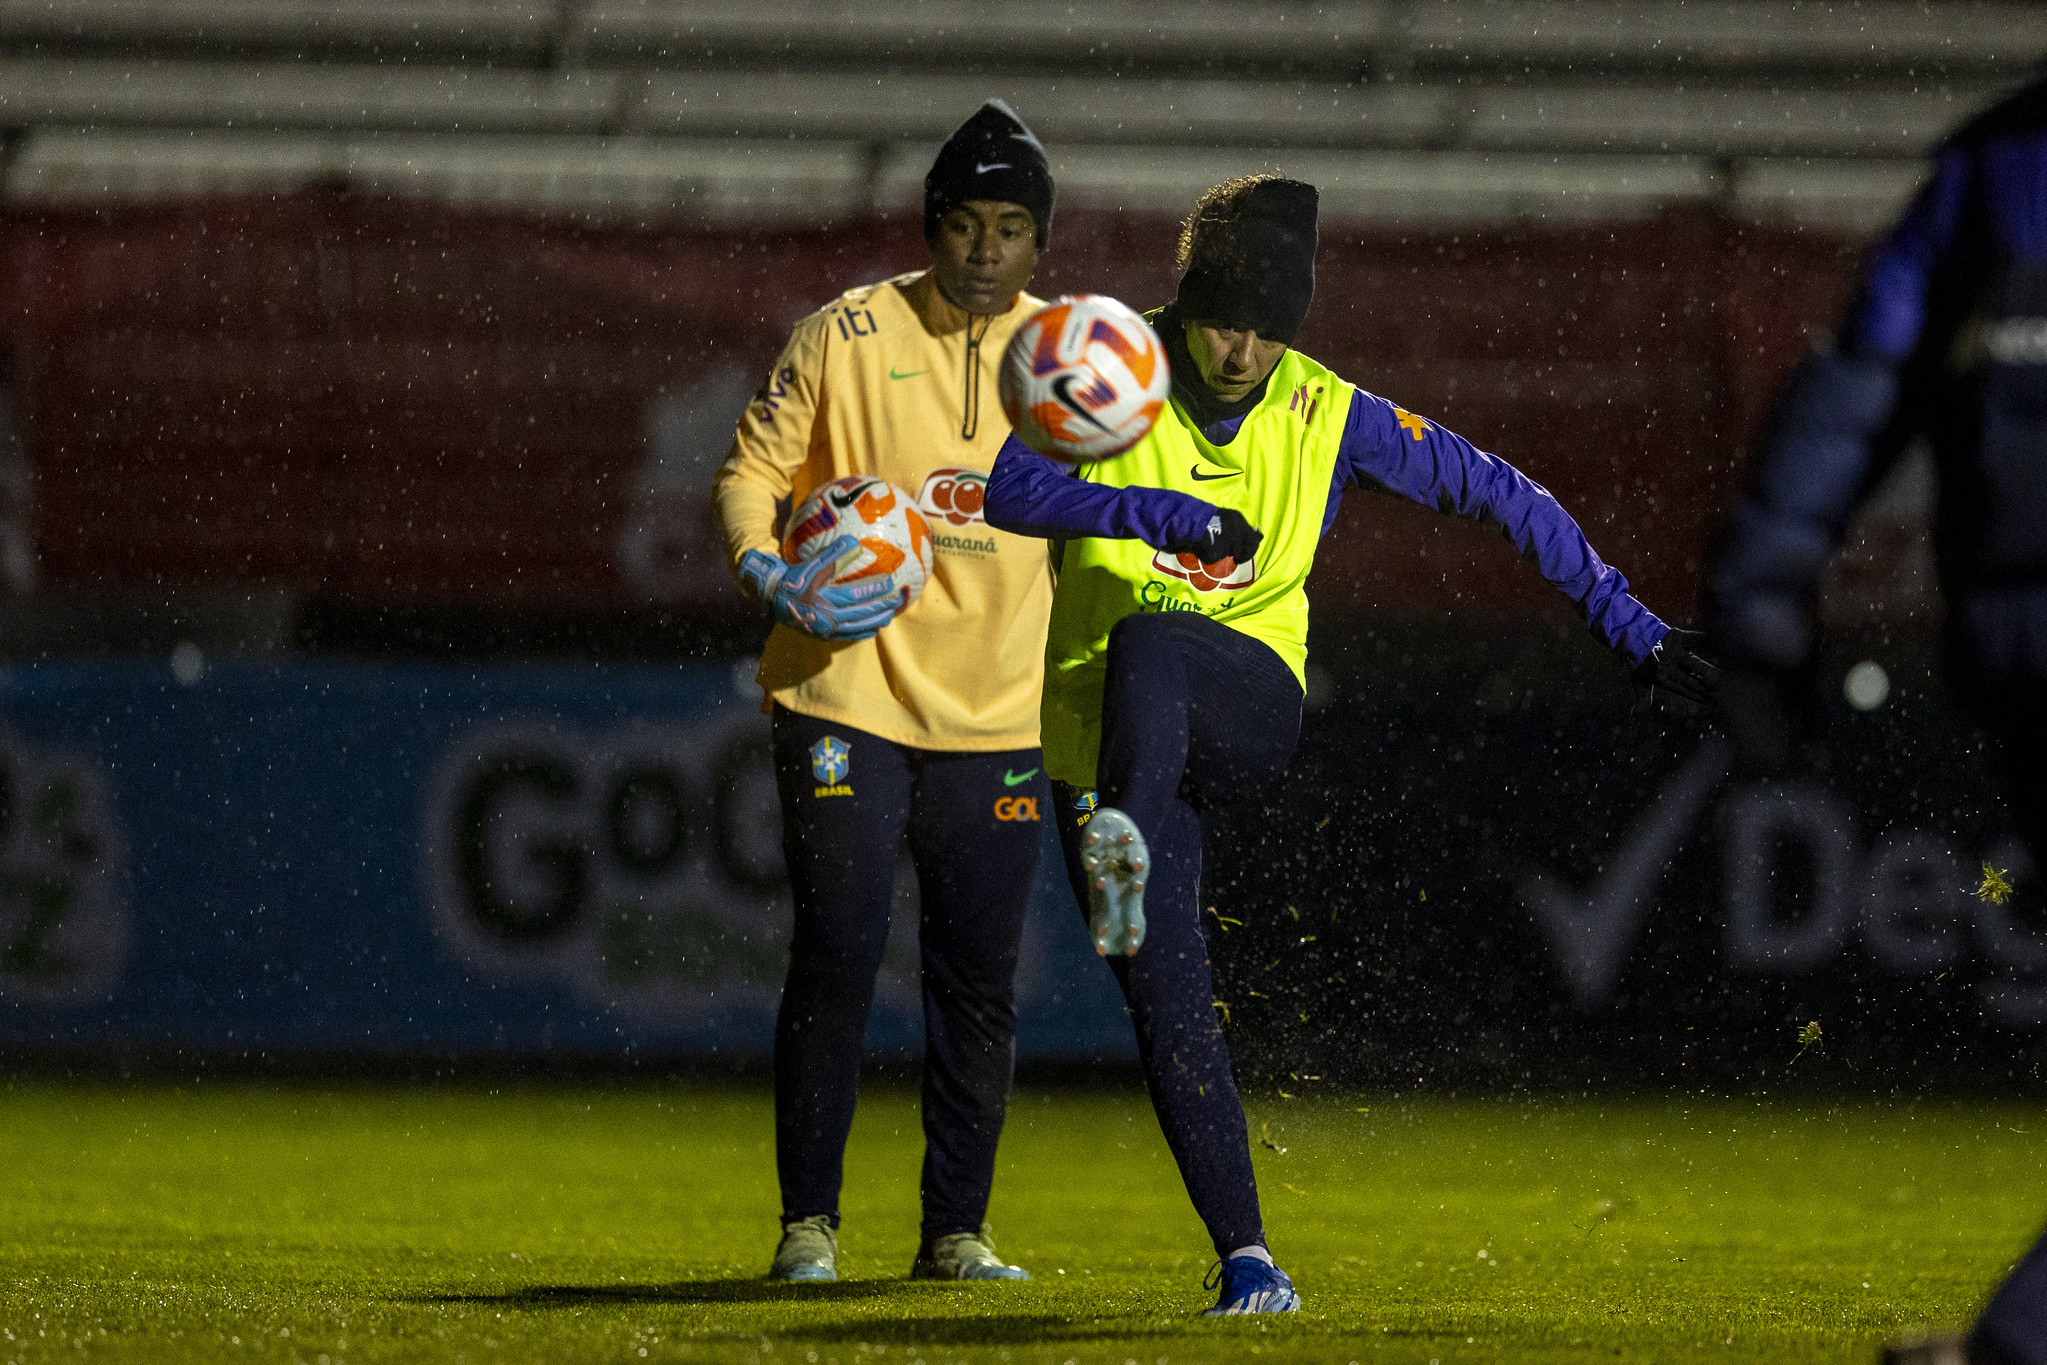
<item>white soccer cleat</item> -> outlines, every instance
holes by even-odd
[[[836,1233],[828,1215],[816,1215],[787,1222],[768,1274],[770,1280],[795,1283],[831,1282],[836,1280]]]
[[[1148,847],[1131,817],[1112,807],[1102,807],[1094,813],[1081,837],[1081,862],[1088,882],[1090,928],[1099,955],[1133,955],[1143,943],[1146,927],[1143,909],[1143,895],[1150,865]]]

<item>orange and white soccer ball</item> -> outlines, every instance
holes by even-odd
[[[888,576],[898,592],[897,610],[907,608],[921,593],[933,570],[933,541],[929,525],[907,493],[882,479],[858,475],[839,478],[818,487],[793,510],[782,546],[782,557],[794,565],[809,561],[842,536],[857,539],[860,552],[845,556],[832,582],[844,585]]]
[[[1162,343],[1140,315],[1117,300],[1103,295],[1064,296],[1031,316],[1016,331],[1004,355],[998,384],[1002,406],[1017,436],[1035,451],[1068,463],[1104,460],[1127,450],[1151,430],[1170,393],[1170,373]]]

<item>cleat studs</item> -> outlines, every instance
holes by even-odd
[[[1145,884],[1140,881],[1132,884],[1132,892],[1141,893],[1145,890]]]

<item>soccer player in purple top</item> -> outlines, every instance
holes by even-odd
[[[1009,438],[995,462],[984,511],[995,527],[1050,539],[1058,572],[1048,637],[1041,737],[1069,872],[1093,934],[1124,991],[1160,1124],[1220,1260],[1217,1313],[1292,1311],[1300,1299],[1267,1250],[1242,1109],[1214,1012],[1208,956],[1199,917],[1203,811],[1250,795],[1281,773],[1299,737],[1307,640],[1306,578],[1344,492],[1354,488],[1401,497],[1496,528],[1573,604],[1596,638],[1619,654],[1641,683],[1705,703],[1713,697],[1713,669],[1631,594],[1622,575],[1599,559],[1570,515],[1537,483],[1436,424],[1356,387],[1290,347],[1313,296],[1317,193],[1304,183],[1262,175],[1228,182],[1205,193],[1184,228],[1177,299],[1152,317],[1172,367],[1172,398],[1150,434],[1120,457],[1070,469]]]

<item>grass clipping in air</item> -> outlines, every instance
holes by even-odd
[[[1787,1065],[1787,1070],[1799,1060],[1807,1050],[1815,1046],[1823,1046],[1823,1032],[1821,1024],[1815,1020],[1807,1023],[1801,1028],[1797,1036],[1799,1047],[1798,1051]]]
[[[1270,1244],[1305,1296],[1305,1312],[1285,1318],[1204,1320],[1202,1278],[1213,1259],[1141,1088],[1019,1092],[1013,1099],[989,1215],[999,1251],[1035,1276],[1021,1286],[911,1283],[921,1142],[915,1093],[874,1087],[863,1093],[848,1154],[839,1284],[782,1287],[761,1281],[778,1233],[771,1101],[765,1087],[428,1089],[14,1085],[1,1108],[0,1362],[463,1362],[711,1362],[715,1365],[1111,1365],[1195,1362],[1773,1362],[1872,1362],[1877,1342],[1906,1325],[1963,1323],[2034,1230],[2047,1181],[2033,1129],[2047,1116],[2040,1101],[1925,1105],[1423,1099],[1349,1096],[1284,1104],[1285,1154],[1255,1146]],[[1254,1095],[1252,1132],[1280,1123],[1282,1105]]]
[[[1987,860],[1983,863],[1981,881],[1974,894],[1983,902],[2002,906],[2010,900],[2014,889],[2008,878],[2008,871],[1995,869]]]

